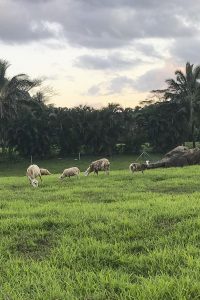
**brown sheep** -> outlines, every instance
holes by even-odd
[[[47,169],[41,168],[40,169],[41,175],[51,175],[51,174]]]
[[[109,174],[110,167],[110,163],[108,159],[104,158],[102,159],[100,159],[95,161],[90,164],[88,168],[85,172],[85,176],[88,176],[92,171],[93,173],[98,175],[98,172],[101,171],[105,171],[106,174]]]
[[[135,173],[133,172],[141,171],[143,174],[144,170],[146,170],[148,166],[148,165],[147,161],[146,163],[131,163],[129,167],[130,172]]]

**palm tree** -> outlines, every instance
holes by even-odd
[[[176,79],[169,79],[165,81],[168,85],[167,89],[161,90],[151,91],[154,92],[163,93],[165,100],[176,102],[182,104],[182,106],[187,111],[189,106],[188,118],[192,141],[193,143],[193,147],[195,147],[195,129],[197,121],[197,112],[200,111],[195,109],[198,108],[200,100],[200,85],[199,81],[200,77],[200,65],[195,66],[187,61],[186,65],[185,74],[180,70],[175,71]]]
[[[41,84],[40,80],[32,80],[25,74],[19,74],[11,78],[7,78],[7,70],[10,65],[7,60],[0,60],[0,128],[1,126],[0,135],[0,143],[3,149],[5,148],[7,131],[9,122],[14,119],[17,115],[19,108],[32,100],[30,93],[29,93],[31,89]]]

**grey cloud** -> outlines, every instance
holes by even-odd
[[[151,37],[160,38],[170,38],[184,36],[194,35],[199,31],[194,24],[187,24],[191,19],[191,15],[194,16],[197,11],[193,10],[189,11],[185,9],[188,5],[187,1],[182,1],[182,6],[180,0],[160,1],[115,1],[110,0],[106,1],[83,1],[78,1],[79,5],[71,3],[69,7],[72,12],[73,18],[67,18],[66,23],[66,27],[71,29],[66,34],[67,39],[74,45],[97,48],[112,48],[126,45],[139,38],[147,38]],[[195,9],[200,8],[200,5],[195,4]],[[192,0],[191,7],[196,3]],[[98,8],[93,4],[98,2]]]
[[[103,96],[115,94],[119,94],[123,92],[123,90],[129,88],[129,89],[133,89],[134,85],[134,80],[126,76],[117,76],[107,82],[102,82],[98,84],[91,86],[87,92],[87,95],[92,96]]]
[[[96,96],[100,94],[100,85],[94,85],[90,87],[87,92],[87,95],[92,96]]]
[[[193,35],[198,31],[193,25],[188,26],[182,22],[179,17],[170,12],[165,12],[161,13],[157,11],[147,10],[136,11],[133,9],[129,9],[125,7],[118,9],[102,7],[101,9],[83,13],[79,10],[74,10],[73,18],[67,18],[64,27],[70,30],[65,31],[65,35],[69,42],[76,45],[94,48],[109,48],[120,47],[131,43],[134,39],[154,37],[170,38],[178,36],[184,36]]]
[[[184,9],[187,4],[188,6],[188,0],[170,0],[166,1],[154,0],[148,1],[150,0],[100,0],[102,1],[96,0],[75,0],[75,2],[78,2],[88,6],[101,8],[102,7],[120,7],[125,6],[130,8],[149,9],[153,10],[163,8],[169,9],[176,8],[177,10],[182,8],[183,7]]]
[[[54,0],[33,0],[35,1],[31,0],[15,0],[15,2],[20,2],[18,3],[22,2],[20,3],[25,3],[29,2],[34,5],[37,4],[37,5],[43,3],[41,4],[51,2]]]
[[[107,93],[110,94],[118,94],[122,92],[125,88],[130,88],[132,89],[134,85],[134,80],[125,76],[120,76],[111,80],[107,88]]]
[[[64,38],[71,44],[79,47],[102,48],[113,48],[122,47],[132,43],[135,39],[152,37],[157,38],[169,38],[193,36],[199,33],[198,22],[198,14],[200,7],[200,3],[195,0],[191,0],[189,5],[187,0],[171,0],[167,1],[149,0],[87,0],[44,0],[30,1],[20,0],[16,1],[6,0],[2,0],[0,4],[0,39],[7,42],[25,42],[33,40],[53,38],[57,39]],[[44,26],[47,24],[60,24],[63,30],[57,33]],[[38,24],[38,30],[33,32],[30,23]],[[191,15],[194,21],[191,24]]]
[[[189,38],[185,39],[180,39],[176,40],[171,48],[171,55],[178,61],[182,64],[182,63],[186,63],[188,61],[191,63],[200,64],[200,38],[193,39]]]
[[[20,43],[26,41],[30,41],[43,39],[48,38],[55,36],[55,23],[45,22],[39,19],[38,20],[31,17],[31,11],[28,11],[25,6],[18,7],[20,6],[15,3],[8,1],[6,2],[0,2],[0,40],[11,43]]]
[[[171,72],[171,69],[163,68],[156,68],[146,72],[146,73],[134,81],[134,87],[137,91],[142,92],[149,92],[152,90],[157,89],[161,89],[165,87],[166,86],[165,81],[167,78],[171,78],[175,75]]]
[[[174,74],[172,70],[174,71],[174,66],[169,64],[170,65],[167,65],[162,68],[157,68],[147,71],[147,72],[136,79],[133,79],[129,77],[125,76],[117,76],[113,78],[107,82],[102,82],[98,84],[92,86],[87,92],[88,95],[97,96],[104,95],[120,94],[126,89],[133,90],[131,91],[145,92],[149,92],[154,89],[161,89],[166,87],[165,79],[169,78],[173,78]]]
[[[122,57],[119,53],[115,53],[115,54],[105,56],[85,55],[80,56],[75,62],[74,65],[80,68],[86,69],[103,70],[120,70],[132,68],[134,66],[136,66],[143,62],[139,59],[131,59]]]
[[[152,57],[157,58],[159,59],[163,57],[162,53],[159,53],[152,44],[149,43],[149,44],[138,42],[139,43],[135,43],[134,47],[138,50],[143,54],[148,57]]]

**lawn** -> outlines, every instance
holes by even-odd
[[[111,159],[111,171],[109,177],[101,173],[98,177],[92,174],[86,177],[81,174],[80,179],[74,178],[67,179],[62,182],[58,180],[59,173],[66,167],[79,166],[83,172],[91,159],[85,158],[79,162],[71,159],[49,160],[37,163],[42,167],[48,168],[55,175],[45,177],[37,189],[32,188],[24,175],[27,166],[27,162],[0,164],[0,233],[1,237],[0,250],[0,299],[11,300],[39,299],[44,300],[74,300],[78,299],[93,300],[160,299],[200,299],[200,172],[200,166],[177,168],[146,170],[144,174],[140,173],[130,174],[128,170],[129,163],[133,161],[133,157],[118,156]]]

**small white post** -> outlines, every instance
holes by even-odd
[[[31,166],[32,164],[32,154],[31,156]]]
[[[81,153],[79,151],[79,161],[81,158]]]

